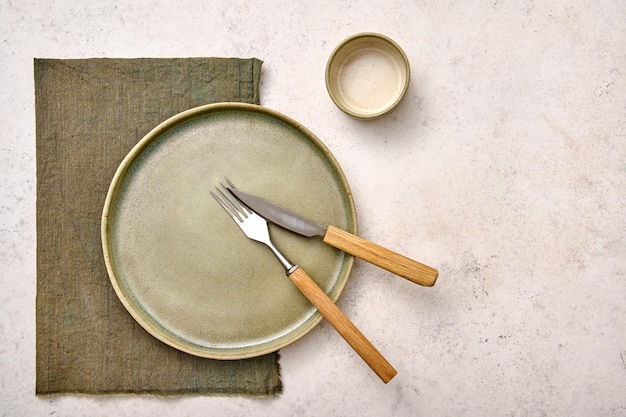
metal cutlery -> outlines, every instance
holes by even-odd
[[[322,315],[339,333],[381,379],[386,384],[398,373],[393,367],[371,343],[302,268],[288,260],[273,243],[270,237],[266,220],[248,208],[234,197],[228,197],[229,189],[234,189],[233,183],[228,182],[229,187],[222,185],[222,189],[216,187],[216,192],[211,192],[211,194],[236,223],[248,238],[266,245],[276,257],[284,268],[289,278]]]
[[[322,236],[324,242],[357,257],[422,286],[434,286],[439,273],[436,269],[385,248],[331,225],[325,227],[285,208],[276,205],[257,196],[242,191],[233,187],[228,190],[247,206],[265,219],[277,225],[299,234],[307,237]]]

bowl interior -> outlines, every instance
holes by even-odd
[[[383,36],[374,34],[362,34],[349,38],[336,48],[328,62],[326,76],[327,88],[332,99],[339,108],[350,115],[362,118],[372,118],[380,116],[392,110],[401,100],[408,87],[410,74],[408,61],[405,54],[395,42]]]

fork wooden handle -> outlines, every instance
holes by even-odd
[[[429,287],[434,285],[438,276],[438,272],[436,269],[416,261],[366,240],[336,227],[329,225],[323,241],[328,244],[386,270],[420,285]]]
[[[306,297],[318,310],[323,316],[339,333],[381,379],[386,383],[390,381],[397,373],[393,367],[326,294],[309,276],[302,268],[298,267],[289,276],[292,281]]]

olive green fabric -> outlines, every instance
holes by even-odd
[[[212,102],[235,101],[259,104],[259,84],[262,62],[256,59],[212,58],[179,58],[175,59],[92,59],[70,60],[38,59],[34,60],[36,105],[37,217],[36,394],[85,393],[89,394],[144,393],[159,395],[276,395],[282,391],[277,353],[247,360],[221,361],[191,356],[166,345],[151,336],[133,320],[116,296],[108,278],[101,249],[100,220],[107,190],[117,167],[130,149],[156,125],[179,112]]]

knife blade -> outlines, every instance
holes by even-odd
[[[325,227],[294,212],[270,202],[260,197],[242,191],[232,187],[227,187],[228,191],[250,208],[265,219],[283,228],[307,237],[319,236],[323,237],[323,242],[420,285],[430,287],[434,285],[438,277],[438,270],[350,233],[332,225]]]

